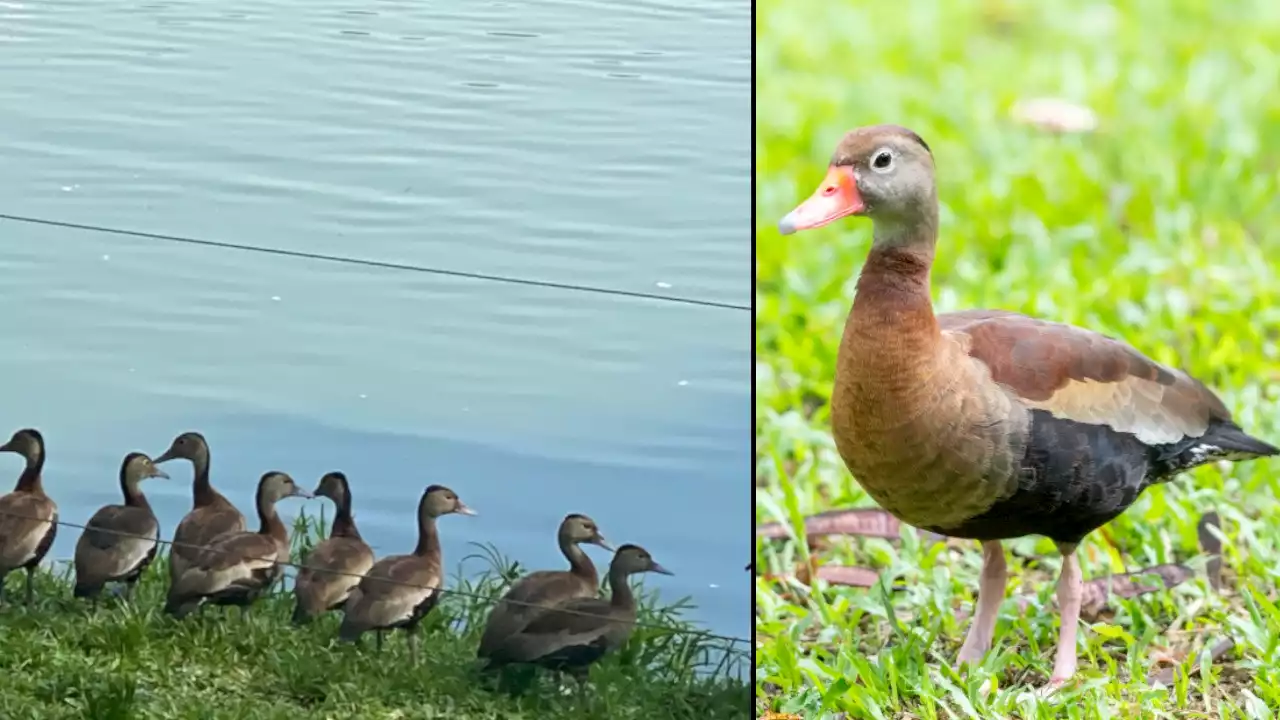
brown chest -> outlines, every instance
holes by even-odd
[[[837,449],[857,481],[877,503],[908,524],[924,527],[945,527],[981,513],[1016,487],[1017,469],[1021,455],[1021,438],[1025,436],[1026,413],[998,388],[985,382],[967,358],[940,354],[937,363],[885,368],[881,357],[843,357],[832,397],[832,426]]]

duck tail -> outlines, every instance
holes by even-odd
[[[313,619],[310,613],[306,611],[300,598],[296,604],[292,616],[292,623],[296,626],[302,626],[310,623]]]
[[[365,630],[350,620],[350,616],[345,616],[339,628],[338,635],[338,639],[344,642],[357,642]]]
[[[175,597],[171,596],[166,602],[163,611],[176,619],[181,620],[187,616],[201,604],[200,597],[193,601],[179,597]]]

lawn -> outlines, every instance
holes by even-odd
[[[0,719],[9,720],[80,718],[95,720],[275,719],[322,718],[337,720],[444,718],[463,720],[498,718],[679,718],[691,720],[740,718],[750,700],[740,656],[735,670],[720,663],[722,643],[664,630],[638,629],[630,644],[592,669],[588,687],[580,692],[572,682],[539,673],[523,694],[493,689],[475,672],[475,650],[489,602],[470,597],[448,596],[424,623],[419,666],[410,666],[404,637],[389,634],[382,653],[376,653],[371,635],[360,649],[335,642],[339,617],[331,616],[302,629],[291,626],[292,596],[280,593],[261,601],[243,619],[235,608],[206,608],[205,615],[177,623],[160,612],[167,583],[163,556],[150,567],[132,607],[112,597],[95,610],[72,597],[64,566],[38,575],[37,604],[31,608],[11,604],[0,608]],[[499,595],[516,568],[489,549],[465,563],[472,572],[487,559],[494,569],[484,574],[452,579],[451,587],[484,597]],[[681,619],[688,603],[662,601],[648,591],[642,593],[641,622],[661,624],[682,632],[699,630]],[[22,598],[21,572],[9,578],[9,598]],[[315,534],[296,533],[299,550],[311,545]]]
[[[837,346],[872,230],[866,220],[844,220],[822,229],[782,238],[775,222],[817,187],[841,133],[855,126],[895,122],[917,131],[934,150],[943,218],[932,288],[937,309],[1004,308],[1083,326],[1126,339],[1158,361],[1185,368],[1219,392],[1245,428],[1274,444],[1280,437],[1280,3],[1257,0],[1213,4],[1188,0],[1100,2],[765,0],[757,4],[756,521],[784,523],[789,537],[756,541],[756,711],[814,718],[1091,718],[1276,717],[1280,711],[1280,461],[1204,468],[1147,492],[1103,533],[1091,534],[1079,551],[1086,579],[1177,563],[1173,587],[1109,600],[1082,619],[1077,681],[1047,699],[1032,692],[1047,678],[1058,631],[1053,585],[1060,562],[1051,542],[1037,537],[1010,543],[1010,595],[1002,607],[994,647],[981,667],[963,674],[952,669],[973,606],[981,557],[976,542],[940,542],[903,527],[882,537],[846,535],[804,538],[804,517],[828,509],[873,507],[834,451],[827,414]],[[1059,97],[1091,109],[1098,120],[1093,131],[1059,134],[1016,119],[1017,103],[1037,97]],[[1211,586],[1198,523],[1210,511],[1222,518],[1222,587]],[[839,567],[852,585],[809,580]]]

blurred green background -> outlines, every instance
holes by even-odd
[[[937,166],[943,220],[932,284],[938,311],[993,306],[1069,322],[1124,338],[1155,359],[1187,369],[1220,393],[1246,429],[1275,443],[1280,436],[1280,2],[1081,2],[767,0],[757,3],[757,292],[757,520],[796,522],[801,515],[836,507],[871,505],[833,451],[826,410],[839,338],[872,231],[869,221],[852,219],[783,239],[775,222],[815,188],[843,131],[885,121],[913,128],[932,146]],[[1197,562],[1196,524],[1203,511],[1219,510],[1227,532],[1228,591],[1214,594],[1199,577],[1172,590],[1116,604],[1113,615],[1082,631],[1080,682],[1055,700],[1041,703],[1026,692],[1046,678],[1057,630],[1052,584],[1059,562],[1048,541],[1008,543],[1028,559],[1014,559],[1012,587],[1029,584],[1038,594],[1030,612],[1005,603],[994,651],[981,671],[960,677],[948,669],[966,628],[952,613],[973,603],[980,557],[976,545],[952,551],[876,540],[841,541],[818,551],[820,562],[868,566],[908,582],[910,590],[890,595],[836,588],[815,599],[795,585],[757,579],[758,709],[802,710],[805,719],[842,711],[853,717],[1188,717],[1197,715],[1263,717],[1280,705],[1280,573],[1280,461],[1258,461],[1223,470],[1208,468],[1149,492],[1110,528],[1115,547],[1092,535],[1082,553],[1086,579],[1170,561]],[[1091,111],[1097,126],[1084,132],[1055,132],[1020,117],[1020,107],[1037,98],[1059,98]],[[758,543],[758,572],[789,573],[807,550],[790,543]],[[1149,688],[1144,675],[1166,655],[1179,669],[1174,690]],[[1201,677],[1197,653],[1223,635],[1237,646]]]

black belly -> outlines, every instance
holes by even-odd
[[[1161,449],[1146,445],[1131,434],[1118,432],[1107,426],[1082,423],[1056,418],[1044,411],[1034,409],[1026,453],[1022,461],[1022,478],[1016,492],[981,514],[953,527],[925,529],[949,536],[982,540],[1008,539],[1030,535],[1046,536],[1058,543],[1078,543],[1084,536],[1118,516],[1134,502],[1145,488],[1161,479],[1157,460]]]

